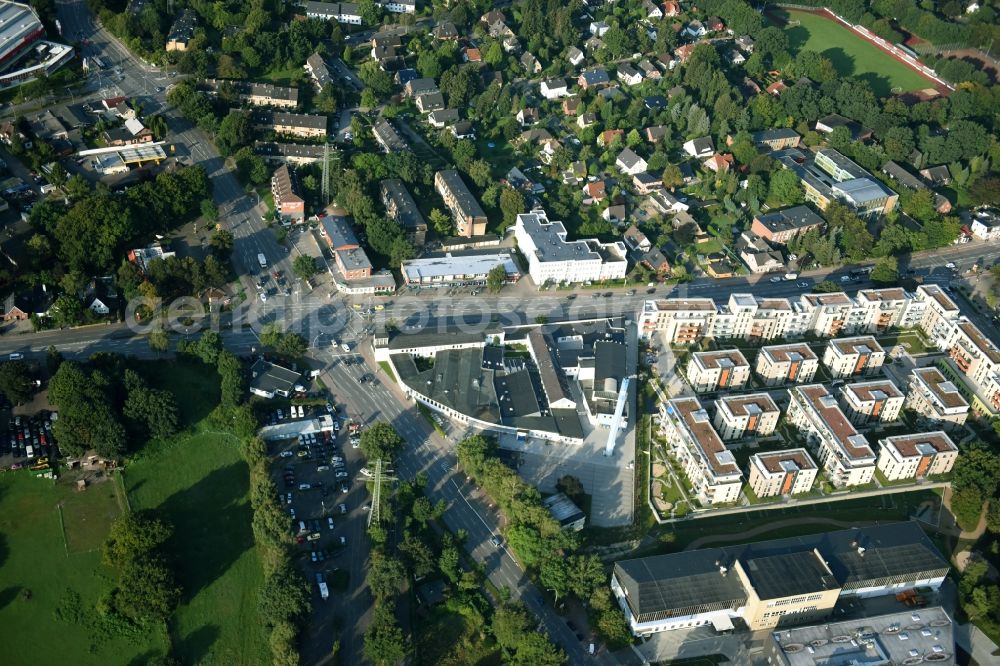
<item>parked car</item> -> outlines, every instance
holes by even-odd
[[[348,512],[346,504],[342,503],[339,505],[339,509],[341,514],[345,514]]]
[[[279,453],[279,457],[286,458],[291,457],[294,455],[292,451],[288,450],[284,450]]]
[[[332,517],[327,517],[328,529],[332,531],[333,529],[334,531],[334,522]]]

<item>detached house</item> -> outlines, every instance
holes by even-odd
[[[629,175],[635,175],[646,171],[648,163],[629,148],[624,148],[619,154],[616,159],[616,167],[623,173]]]
[[[714,143],[711,137],[703,137],[690,140],[683,144],[684,151],[690,156],[701,159],[707,158],[713,155],[715,151]]]
[[[723,173],[728,172],[734,163],[734,159],[732,155],[727,153],[723,154],[716,153],[709,158],[705,160],[704,165],[707,169],[717,173]]]
[[[601,37],[605,35],[608,31],[610,29],[610,25],[604,21],[594,21],[590,23],[589,32],[593,35],[597,37]]]
[[[620,129],[615,129],[613,130],[607,130],[598,135],[597,140],[598,144],[602,146],[608,146],[616,139],[624,136],[624,131]]]
[[[629,64],[623,63],[618,66],[617,71],[617,78],[627,85],[632,86],[642,83],[643,77],[641,73]]]
[[[543,97],[548,100],[553,100],[570,95],[565,79],[552,79],[550,80],[542,81],[540,85],[540,91]]]
[[[520,63],[529,74],[539,74],[542,70],[542,66],[535,56],[528,52],[525,52],[520,59]]]
[[[654,19],[659,19],[663,17],[663,10],[651,0],[643,0],[643,10],[645,13],[647,18]]]
[[[572,45],[567,52],[567,60],[574,66],[578,66],[585,61],[585,54],[578,48]]]
[[[585,90],[594,87],[602,87],[606,86],[610,83],[610,79],[606,71],[602,68],[593,68],[583,71],[578,78],[578,85]]]
[[[539,121],[540,116],[537,109],[529,107],[518,111],[516,118],[519,124],[523,127],[535,124]]]

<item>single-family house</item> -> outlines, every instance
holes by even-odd
[[[618,155],[616,159],[616,167],[623,173],[629,175],[634,175],[640,173],[645,172],[648,166],[646,161],[629,148],[625,147]]]
[[[598,135],[597,140],[598,144],[602,146],[608,146],[617,139],[624,136],[624,131],[620,129],[614,129],[612,130],[607,130]]]
[[[577,117],[576,123],[582,130],[594,124],[597,121],[596,114],[588,112],[586,112]]]
[[[781,252],[773,248],[763,239],[751,233],[745,232],[736,240],[735,249],[738,255],[751,272],[757,274],[783,270],[785,265],[783,256]]]
[[[735,41],[736,46],[747,54],[752,54],[754,47],[754,41],[749,35],[743,35],[736,38]]]
[[[933,185],[948,185],[951,181],[951,175],[946,165],[939,165],[919,170],[920,174],[929,182]]]
[[[623,63],[617,66],[617,78],[627,85],[632,86],[642,83],[643,79],[642,74],[628,63]]]
[[[680,3],[673,0],[665,1],[662,6],[664,17],[673,17],[678,16],[681,12]]]
[[[578,76],[578,85],[585,90],[594,87],[599,87],[606,86],[611,82],[606,70],[598,67],[585,70]]]
[[[705,20],[705,27],[708,32],[722,32],[726,30],[726,27],[723,21],[717,16],[712,16]]]
[[[707,159],[703,163],[706,168],[717,173],[724,173],[729,171],[734,166],[734,159],[732,154],[726,153],[724,154],[716,153]]]
[[[637,192],[641,195],[646,195],[664,188],[661,179],[645,171],[638,173],[634,174],[632,181]]]
[[[578,66],[585,61],[585,54],[578,48],[575,46],[571,46],[567,52],[567,59],[572,66]]]
[[[566,81],[562,79],[543,80],[540,85],[540,91],[543,97],[548,100],[553,100],[570,95]]]
[[[666,108],[668,104],[668,101],[666,97],[662,95],[651,95],[645,97],[643,101],[645,108],[649,110],[656,111],[662,110]]]
[[[613,203],[602,211],[601,216],[603,219],[613,224],[620,224],[625,222],[627,214],[625,203]]]
[[[462,50],[462,57],[464,62],[474,63],[478,63],[482,61],[482,57],[480,49],[472,47],[467,47]]]
[[[462,120],[455,123],[449,128],[453,136],[458,139],[475,139],[475,133],[474,128],[471,122],[467,120]]]
[[[442,93],[438,92],[431,92],[417,96],[415,102],[418,109],[421,113],[427,113],[445,108],[445,101]]]
[[[698,44],[691,43],[680,46],[674,49],[673,53],[676,59],[681,63],[686,63]],[[673,69],[673,65],[670,65],[670,69]]]
[[[662,140],[666,135],[668,129],[667,126],[661,125],[648,127],[643,130],[644,137],[649,142],[655,144]]]
[[[699,39],[707,35],[708,31],[705,25],[700,21],[696,19],[689,22],[682,31],[682,35],[686,36],[693,39]]]
[[[532,107],[528,107],[518,111],[516,118],[520,125],[523,127],[531,126],[538,122],[540,117],[538,109]]]
[[[592,182],[588,182],[582,189],[585,204],[597,203],[604,200],[607,196],[606,184],[604,180],[597,180]]]
[[[658,67],[656,67],[649,59],[642,59],[636,66],[641,72],[646,79],[653,80],[659,80],[662,78],[662,74]]]
[[[659,19],[663,17],[663,12],[661,8],[651,0],[643,0],[643,10],[646,14],[646,17],[650,19]]]
[[[581,103],[580,99],[576,97],[570,97],[563,100],[562,105],[562,110],[564,115],[575,116]]]
[[[444,41],[453,41],[459,39],[459,32],[453,22],[445,21],[437,24],[432,31],[432,34],[436,39]]]
[[[689,155],[696,158],[703,159],[711,156],[715,151],[714,142],[711,137],[703,137],[690,140],[683,144],[684,151]]]
[[[432,127],[442,128],[459,121],[459,112],[455,109],[439,109],[431,112],[428,116],[428,122]]]
[[[590,23],[589,30],[590,34],[597,37],[601,37],[605,35],[611,27],[606,21],[594,21]]]
[[[687,203],[683,202],[673,194],[663,189],[654,192],[649,196],[649,200],[657,210],[664,214],[675,214],[688,211],[690,206]]]
[[[530,74],[539,74],[542,70],[542,66],[535,56],[529,52],[525,52],[520,58],[520,62],[523,68]]]

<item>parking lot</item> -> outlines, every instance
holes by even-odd
[[[356,447],[360,442],[360,425],[351,424],[344,415],[344,407],[340,406],[339,413],[334,413],[334,431],[309,433],[271,443],[272,472],[279,492],[279,499],[288,516],[290,533],[295,540],[300,562],[314,594],[314,616],[311,629],[323,626],[328,632],[341,607],[339,593],[346,588],[352,564],[363,536],[370,501],[365,487],[360,452]],[[292,405],[292,418],[300,419],[335,410],[333,405],[306,407],[300,415],[301,406]],[[289,418],[289,407],[273,412],[268,421],[277,424]]]
[[[58,453],[55,439],[52,433],[52,423],[57,417],[55,413],[41,412],[31,416],[23,415],[11,415],[8,421],[6,431],[0,434],[0,469],[18,469],[28,466],[32,468],[41,467],[48,469],[47,461],[55,459]]]

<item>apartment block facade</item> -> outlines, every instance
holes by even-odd
[[[783,451],[768,452],[752,455],[749,463],[748,482],[755,495],[760,498],[795,495],[811,491],[818,472],[818,467],[806,450],[802,448]]]
[[[661,403],[660,408],[661,431],[665,436],[675,458],[679,461],[699,500],[706,505],[731,503],[738,500],[742,486],[742,476],[733,454],[728,450],[712,426],[708,413],[696,398],[678,398]]]
[[[733,440],[745,437],[764,437],[773,434],[780,416],[780,410],[768,393],[756,393],[756,394],[725,396],[715,401],[716,411],[713,425],[723,440]]]
[[[823,356],[823,362],[833,378],[868,377],[880,374],[885,358],[885,351],[872,336],[859,336],[848,338],[834,339],[829,341]]]
[[[897,420],[905,400],[904,394],[888,378],[873,381],[852,383],[842,387],[840,395],[840,406],[852,424],[860,427],[877,423],[890,423]]]
[[[750,377],[750,366],[743,354],[738,350],[718,350],[720,351],[693,352],[686,368],[688,382],[696,392],[701,393],[723,390],[740,389],[745,387]]]
[[[896,481],[914,479],[920,480],[932,475],[938,475],[950,472],[958,456],[958,448],[944,431],[931,432],[890,437],[878,441],[880,447],[877,468],[890,481]]]
[[[813,384],[789,389],[789,405],[786,415],[788,422],[806,434],[820,463],[831,482],[838,487],[847,487],[861,485],[871,482],[874,477],[876,458],[874,452],[863,435],[859,434],[839,407],[835,398],[822,385]]]
[[[793,344],[764,346],[759,351],[756,358],[755,372],[766,386],[780,386],[785,384],[806,383],[812,382],[819,367],[819,358],[807,343],[791,343]]]
[[[923,423],[945,430],[950,430],[962,427],[967,419],[970,406],[953,382],[947,379],[940,370],[934,367],[914,368],[911,374],[906,398],[904,406],[918,413]]]

